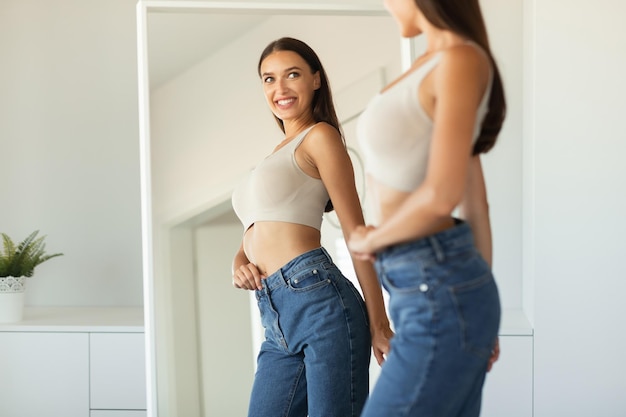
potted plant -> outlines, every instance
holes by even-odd
[[[25,277],[33,277],[35,267],[52,258],[63,255],[61,253],[47,254],[45,250],[45,236],[38,237],[39,230],[32,233],[20,243],[16,245],[8,235],[1,233],[3,244],[3,249],[0,253],[0,322],[7,323],[21,320],[23,310]]]

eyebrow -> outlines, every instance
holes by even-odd
[[[287,73],[291,71],[296,70],[302,71],[303,70],[299,67],[297,66],[293,66],[284,70],[283,73]],[[264,72],[261,74],[264,78],[266,76],[273,75],[273,73],[271,72]]]

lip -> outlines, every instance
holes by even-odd
[[[296,102],[296,98],[294,97],[284,97],[278,99],[274,101],[275,105],[280,109],[286,109],[290,107]]]

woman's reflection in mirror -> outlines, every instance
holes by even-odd
[[[233,261],[233,285],[239,289],[255,291],[265,335],[258,356],[248,415],[252,417],[342,417],[359,416],[368,395],[369,383],[369,365],[372,349],[379,363],[383,362],[392,334],[385,310],[381,289],[371,262],[354,259],[354,266],[364,297],[341,272],[321,244],[320,232],[324,211],[335,209],[345,237],[365,222],[355,185],[353,169],[336,115],[327,75],[316,53],[304,42],[291,38],[281,38],[270,43],[261,54],[258,71],[267,103],[280,129],[279,142],[273,152],[262,160],[236,188],[232,197],[233,208],[243,224],[242,244]]]

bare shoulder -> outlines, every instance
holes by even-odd
[[[453,80],[461,83],[472,82],[476,82],[483,87],[487,85],[491,70],[491,63],[487,54],[479,46],[469,43],[465,43],[447,49],[442,52],[441,60],[439,65],[438,78],[443,81]]]
[[[316,138],[324,138],[333,140],[340,139],[340,135],[336,128],[329,124],[325,122],[319,122],[313,127],[307,136],[310,136]]]
[[[323,147],[333,147],[339,145],[344,146],[339,131],[331,125],[325,122],[318,122],[307,135],[304,141],[307,146],[316,148]]]
[[[462,97],[469,102],[474,102],[479,101],[483,94],[489,83],[491,71],[491,63],[488,56],[479,46],[471,44],[466,43],[446,49],[442,53],[441,60],[434,75],[434,83],[435,95],[440,96],[444,96],[457,101]]]

